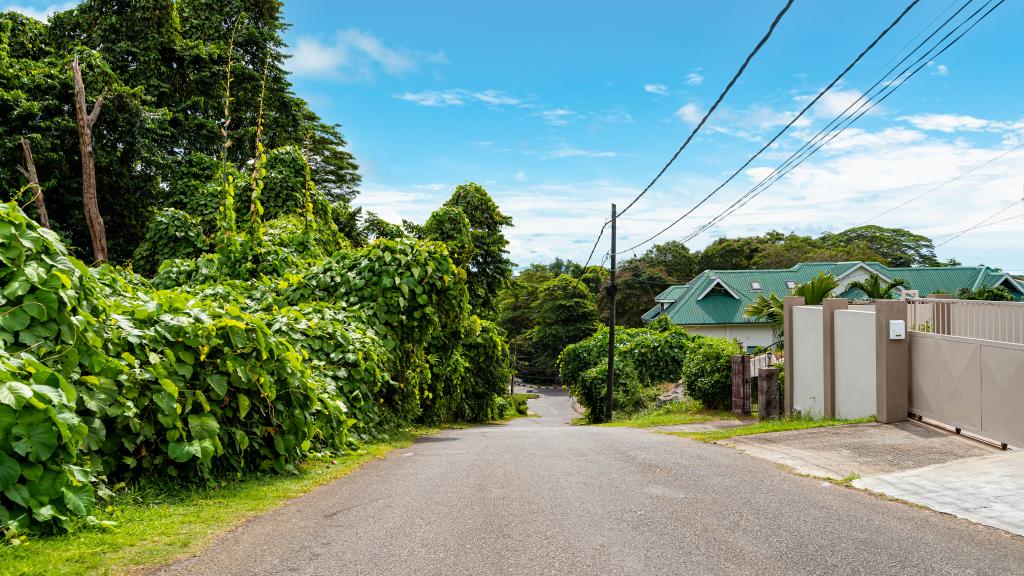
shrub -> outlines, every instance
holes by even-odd
[[[199,219],[175,208],[165,208],[154,213],[149,225],[146,235],[134,253],[133,265],[139,272],[149,275],[155,273],[164,260],[184,258],[197,258],[206,248],[206,239]]]
[[[719,409],[728,408],[731,402],[731,357],[742,353],[741,347],[736,341],[722,338],[698,337],[691,342],[682,365],[682,377],[688,395],[710,409]]]
[[[643,328],[616,330],[616,371],[613,389],[613,410],[617,412],[634,413],[645,409],[653,403],[659,393],[658,384],[679,381],[692,337],[681,328],[662,322]],[[607,374],[608,330],[603,328],[591,337],[566,347],[558,359],[559,377],[585,409],[587,417],[593,422],[607,419],[605,408],[605,381]]]

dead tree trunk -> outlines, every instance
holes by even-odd
[[[95,261],[104,263],[108,258],[107,244],[104,224],[98,205],[94,153],[92,143],[92,128],[102,108],[104,98],[102,94],[96,101],[90,113],[87,108],[84,85],[79,64],[76,59],[71,65],[73,71],[76,100],[75,104],[79,136],[82,167],[82,178],[84,213],[91,238]]]
[[[39,222],[43,227],[50,228],[43,194],[32,155],[31,146],[27,139],[23,137],[21,143],[25,159],[25,167],[17,166],[18,169],[29,182],[34,194],[34,198],[38,214]]]

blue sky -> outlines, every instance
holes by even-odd
[[[462,181],[483,183],[516,224],[510,233],[512,257],[520,265],[560,257],[583,261],[612,200],[625,205],[658,171],[723,87],[781,7],[783,1],[641,2],[630,5],[608,2],[321,2],[286,0],[287,39],[296,89],[327,120],[340,123],[362,169],[364,184],[358,203],[389,218],[423,220]],[[689,243],[696,249],[723,235],[756,234],[772,228],[810,235],[852,226],[1024,142],[1024,76],[1016,55],[1024,53],[1024,3],[1011,0],[841,137],[744,208]],[[674,219],[723,180],[766,141],[898,14],[906,3],[887,1],[835,2],[798,0],[702,132],[653,191],[620,221],[620,248],[638,242]],[[905,19],[795,130],[714,199],[662,238],[680,239],[738,196],[875,81],[913,37],[966,0],[922,0]],[[942,241],[1024,196],[1024,146],[968,176],[874,222],[904,227]],[[1024,217],[982,228],[939,248],[939,257],[1024,270]],[[1024,212],[1022,204],[1005,209],[994,222]],[[41,12],[47,3],[22,0],[20,4]]]

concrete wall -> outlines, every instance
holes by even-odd
[[[857,310],[837,310],[834,315],[834,331],[835,417],[842,419],[859,418],[876,415],[875,315],[873,311],[860,310],[859,306]]]
[[[798,306],[793,309],[793,348],[797,353],[792,356],[792,366],[787,362],[787,372],[792,371],[792,387],[788,377],[786,394],[791,393],[788,388],[792,388],[792,410],[814,418],[823,416],[825,405],[822,308],[818,306]]]
[[[752,346],[756,347],[769,346],[775,342],[771,328],[763,325],[716,325],[712,326],[688,325],[684,327],[689,333],[707,336],[726,338],[739,340],[742,344],[745,352],[748,347]]]

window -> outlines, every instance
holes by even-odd
[[[747,346],[745,351],[749,354],[752,354],[757,351],[760,347],[756,346]]]
[[[796,282],[791,280],[787,280],[785,283],[787,288],[791,290],[793,289],[797,286]]]
[[[751,282],[751,289],[756,292],[758,292],[762,290],[762,285],[758,282]]]

